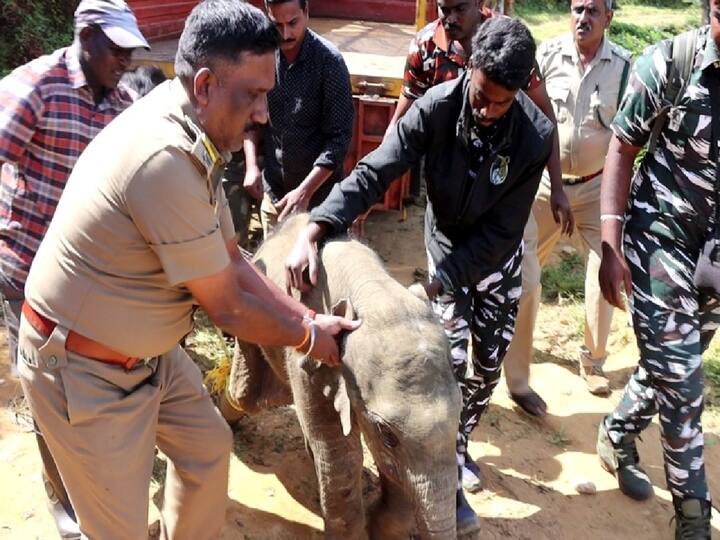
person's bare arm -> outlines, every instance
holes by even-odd
[[[561,226],[562,232],[571,236],[574,230],[574,217],[567,197],[563,188],[557,123],[551,103],[544,83],[526,91],[527,95],[541,110],[555,126],[552,150],[546,166],[550,180],[551,188],[551,209],[555,222]]]
[[[246,170],[243,185],[247,192],[254,198],[259,200],[263,197],[262,177],[260,168],[258,164],[258,150],[261,138],[260,127],[247,132],[243,146],[245,157]]]
[[[625,288],[626,294],[630,294],[632,285],[630,271],[623,254],[622,247],[623,218],[627,206],[634,161],[641,148],[624,143],[614,135],[610,142],[605,163],[601,187],[601,220],[602,260],[599,272],[599,278],[602,294],[609,303],[621,309],[625,309],[620,293],[621,287]]]
[[[275,205],[277,209],[281,211],[278,217],[279,222],[283,220],[292,213],[307,211],[311,198],[320,186],[332,175],[333,171],[325,167],[319,166],[315,166],[299,186],[289,192]]]
[[[253,265],[243,258],[234,242],[228,242],[231,263],[220,272],[213,275],[188,281],[185,285],[198,303],[218,327],[242,340],[262,345],[281,346],[298,346],[304,339],[307,323],[302,320],[308,309],[301,303],[285,294]],[[352,321],[339,317],[318,314],[315,320],[316,338],[312,356],[330,365],[339,365],[339,354],[335,336],[343,330],[354,330],[360,325],[359,321]]]

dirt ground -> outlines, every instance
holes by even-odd
[[[622,496],[614,479],[600,468],[594,450],[598,421],[618,401],[622,387],[633,368],[636,356],[633,342],[617,341],[606,366],[614,392],[608,399],[593,397],[585,389],[571,362],[571,354],[558,345],[558,337],[572,331],[575,323],[562,319],[549,306],[543,306],[539,320],[536,362],[532,367],[532,385],[549,403],[549,415],[539,422],[513,409],[501,380],[489,409],[472,438],[470,453],[480,462],[485,478],[485,491],[468,499],[483,520],[479,539],[620,539],[651,540],[672,538],[670,495],[666,490],[656,423],[646,432],[640,446],[643,462],[654,484],[656,496],[641,504]],[[309,539],[322,537],[322,524],[312,464],[305,452],[302,437],[292,409],[282,409],[242,420],[236,435],[230,473],[229,498],[222,540]],[[50,539],[58,537],[46,509],[34,436],[26,423],[19,385],[10,376],[5,343],[0,348],[0,483],[3,503],[0,507],[0,538],[13,540]],[[400,281],[410,284],[417,269],[425,269],[421,212],[412,206],[407,221],[399,221],[399,213],[373,214],[366,224],[365,235]],[[720,500],[720,424],[715,417],[706,419],[706,450],[707,472],[716,500]],[[368,505],[378,497],[377,478],[370,457],[366,457],[365,492]],[[573,487],[579,480],[590,480],[598,487],[595,495],[579,495]],[[150,493],[155,496],[162,481],[163,461],[159,457]],[[157,534],[157,510],[152,503],[149,517],[151,538]],[[720,521],[715,515],[714,534],[720,534]]]

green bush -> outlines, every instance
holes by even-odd
[[[542,295],[543,301],[548,302],[556,301],[561,298],[567,298],[580,299],[584,298],[584,291],[585,271],[583,261],[577,253],[571,252],[560,251],[560,261],[555,264],[547,265],[542,271],[541,279],[542,287]]]
[[[0,76],[35,58],[71,43],[73,38],[73,13],[78,0],[0,0],[0,34]]]
[[[612,41],[632,52],[635,59],[642,54],[643,50],[649,46],[662,40],[670,38],[689,29],[689,25],[671,25],[655,28],[642,27],[634,24],[614,21],[610,27],[610,37]]]

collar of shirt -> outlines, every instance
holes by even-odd
[[[72,88],[78,89],[87,85],[87,80],[80,64],[79,57],[79,47],[76,43],[66,49],[65,55],[65,59],[68,75]]]
[[[220,152],[215,145],[204,131],[191,103],[186,91],[179,78],[170,81],[170,91],[172,98],[182,111],[183,117],[177,119],[183,127],[193,143],[197,141],[198,135],[191,126],[189,126],[185,120],[185,116],[199,129],[205,134],[206,140],[210,147],[207,152],[216,154],[214,155],[220,160],[216,164],[221,168],[232,159],[232,154],[228,152]],[[201,160],[197,161],[203,164],[205,174],[210,178],[218,167],[207,168]]]
[[[303,40],[299,54],[295,61],[292,65],[296,65],[308,60],[311,54],[311,50],[314,44],[315,38],[311,30],[307,27]],[[286,69],[290,67],[284,55],[280,49],[278,49],[276,54],[278,55],[279,65]]]
[[[712,66],[716,69],[720,69],[720,52],[717,45],[711,36],[709,30],[705,30],[706,41],[701,69],[703,71],[710,66]]]
[[[432,40],[435,43],[436,47],[445,53],[449,59],[460,66],[465,66],[467,60],[465,51],[460,43],[456,41],[450,41],[440,19],[436,20],[436,28]]]
[[[75,43],[65,49],[65,63],[69,80],[73,89],[78,90],[86,87],[89,93],[91,91],[79,60],[80,56],[79,45]],[[123,111],[127,106],[135,100],[131,94],[129,89],[121,82],[118,86],[105,94],[101,102],[97,106],[98,110],[102,110],[110,106]]]

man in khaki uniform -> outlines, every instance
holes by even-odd
[[[267,122],[266,94],[274,85],[274,54],[279,42],[276,30],[259,10],[239,0],[205,0],[191,12],[180,40],[175,68],[179,78],[163,84],[126,111],[95,138],[78,161],[29,273],[19,332],[19,370],[23,388],[67,488],[83,537],[125,540],[147,538],[148,491],[156,443],[169,460],[162,515],[162,538],[217,539],[224,523],[231,433],[203,387],[201,373],[177,342],[191,330],[193,305],[200,305],[220,328],[249,342],[293,346],[329,364],[337,365],[339,356],[335,335],[343,329],[354,329],[357,325],[333,316],[315,315],[276,287],[240,256],[235,242],[232,221],[219,180],[230,152],[240,149],[247,124]]]
[[[571,32],[541,45],[537,53],[538,64],[556,115],[560,141],[561,163],[565,190],[575,217],[575,223],[585,256],[586,270],[585,293],[585,342],[579,354],[580,372],[592,394],[605,394],[609,392],[608,382],[602,371],[612,316],[612,308],[601,295],[598,283],[598,273],[601,256],[600,229],[600,189],[603,164],[612,132],[609,128],[623,92],[630,66],[630,53],[611,42],[604,34],[613,17],[612,0],[573,0],[571,4]],[[529,387],[529,367],[533,352],[533,331],[540,298],[540,269],[547,261],[561,235],[561,229],[554,221],[550,206],[550,184],[546,174],[542,179],[525,235],[526,251],[523,263],[523,289],[514,337],[505,360],[506,379],[511,396],[529,413],[540,416],[545,415],[546,403]]]

